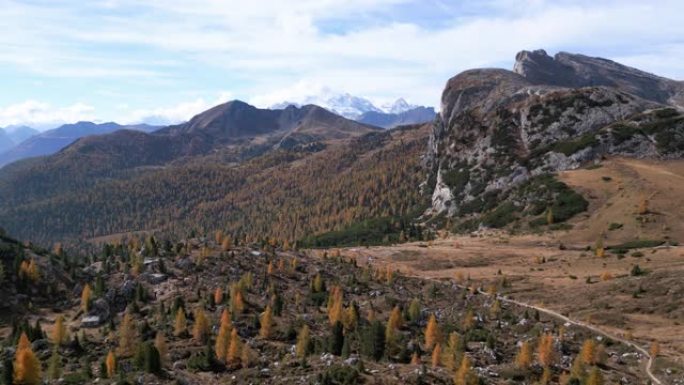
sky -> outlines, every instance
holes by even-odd
[[[684,5],[683,1],[579,0],[269,0],[0,0],[0,127],[23,124],[43,129],[78,120],[166,123],[183,121],[214,105],[237,98],[264,108],[284,100],[295,101],[328,89],[368,98],[379,105],[401,97],[412,103],[439,107],[440,94],[448,78],[471,67],[512,67],[516,51],[543,48],[551,54],[564,51],[604,57],[668,77],[684,80]]]

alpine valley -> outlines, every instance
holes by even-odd
[[[7,342],[0,353],[4,377],[32,380],[31,373],[47,371],[50,383],[225,384],[573,384],[684,384],[684,258],[680,245],[684,230],[684,84],[605,59],[561,52],[553,56],[537,50],[518,52],[513,69],[471,69],[447,80],[439,109],[410,105],[402,99],[382,108],[350,95],[335,95],[261,109],[237,100],[213,107],[182,124],[160,127],[79,123],[25,138],[19,146],[1,130],[0,178],[0,283],[0,336]],[[98,135],[80,135],[81,126]]]

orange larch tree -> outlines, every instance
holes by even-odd
[[[66,327],[64,323],[64,318],[61,314],[56,318],[54,327],[52,333],[52,340],[55,345],[62,345],[66,341],[67,335]]]
[[[106,358],[105,364],[106,368],[106,374],[108,378],[113,378],[115,374],[116,370],[116,358],[113,351],[110,350]]]
[[[22,333],[19,339],[15,355],[13,378],[15,384],[30,385],[40,385],[42,375],[40,362],[33,351],[29,340],[25,333]]]
[[[273,319],[272,311],[270,305],[266,307],[266,308],[262,314],[260,320],[260,333],[259,333],[262,338],[266,339],[270,338]]]
[[[544,367],[548,367],[552,366],[555,362],[554,340],[552,335],[547,333],[541,336],[539,342],[538,347],[538,351],[539,363]]]
[[[201,343],[205,343],[209,336],[210,326],[206,314],[202,308],[196,308],[194,315],[195,321],[193,325],[193,338],[197,341]]]
[[[241,350],[241,342],[238,336],[236,327],[235,329],[234,327],[231,333],[230,342],[228,350],[226,357],[226,362],[230,365],[235,365],[239,363]]]
[[[529,368],[532,363],[532,351],[528,341],[523,341],[517,354],[515,362],[517,367],[522,368],[520,369],[525,369]]]
[[[90,303],[92,295],[92,291],[89,284],[87,283],[86,283],[82,290],[81,297],[81,308],[84,312],[88,312],[90,308]]]
[[[220,321],[219,330],[215,344],[215,352],[217,357],[225,357],[227,353],[229,343],[230,333],[232,326],[230,314],[227,309],[224,309],[222,313]]]
[[[187,331],[187,321],[184,309],[181,307],[179,307],[176,314],[174,328],[174,335],[177,337],[184,336]]]
[[[441,338],[441,333],[435,315],[431,314],[426,327],[425,334],[425,341],[426,349],[431,350],[435,344],[440,342]]]

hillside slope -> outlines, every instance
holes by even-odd
[[[197,384],[309,383],[328,384],[452,384],[458,370],[475,383],[495,384],[538,381],[542,375],[537,362],[547,365],[547,384],[558,384],[572,361],[580,362],[582,346],[593,341],[596,354],[589,367],[573,373],[576,382],[585,379],[593,370],[604,381],[635,385],[647,382],[646,358],[627,345],[611,340],[600,339],[593,331],[463,287],[444,281],[429,280],[407,276],[390,264],[375,266],[341,256],[338,250],[302,252],[276,242],[257,245],[225,239],[221,232],[212,237],[174,238],[128,238],[124,242],[109,244],[71,272],[74,281],[68,302],[38,303],[28,312],[14,312],[15,322],[11,325],[0,318],[0,333],[8,348],[0,350],[2,363],[12,360],[22,332],[46,372],[66,383],[96,383]],[[532,352],[538,346],[549,357],[536,359]],[[529,355],[526,361],[515,360],[521,350]],[[519,347],[522,340],[528,343],[529,352]]]
[[[543,51],[525,52],[518,53],[514,72],[501,69],[483,69],[466,71],[449,80],[442,96],[441,112],[433,127],[426,162],[432,171],[426,186],[432,193],[432,208],[428,213],[456,218],[457,228],[472,229],[479,226],[502,227],[521,217],[529,217],[531,226],[542,222],[540,215],[549,210],[554,211],[556,221],[561,222],[586,209],[586,204],[554,181],[552,174],[596,161],[605,156],[618,155],[640,158],[665,159],[681,158],[684,153],[684,116],[678,109],[682,83],[658,77],[603,59],[562,53],[551,59]]]
[[[171,162],[184,163],[194,158],[212,154],[221,156],[213,160],[224,164],[241,162],[268,152],[280,146],[293,147],[320,141],[354,138],[380,129],[347,120],[316,106],[290,107],[284,110],[262,110],[236,100],[213,108],[196,116],[186,124],[164,128],[148,134],[131,130],[121,130],[108,134],[83,137],[52,156],[25,160],[0,169],[0,205],[26,204],[42,199],[49,199],[58,194],[79,192],[103,179],[116,178],[126,179],[140,168],[168,166]]]
[[[225,163],[221,151],[202,157],[189,158],[183,163],[109,174],[109,179],[86,176],[100,164],[107,167],[119,159],[123,168],[132,156],[113,156],[124,152],[103,153],[104,149],[93,147],[87,167],[75,168],[67,149],[50,160],[61,170],[68,170],[73,175],[86,175],[78,184],[64,183],[64,174],[56,173],[46,166],[42,179],[28,183],[31,174],[19,176],[23,182],[0,188],[6,197],[0,215],[8,229],[19,236],[49,242],[65,239],[75,240],[131,231],[152,230],[185,234],[191,229],[210,231],[220,228],[237,236],[274,237],[292,242],[310,234],[340,229],[354,222],[377,217],[398,217],[424,208],[424,200],[416,188],[425,174],[418,160],[427,144],[429,124],[367,134],[358,138],[340,139],[273,150],[239,164]],[[138,154],[160,154],[152,148],[146,148]],[[86,146],[87,141],[81,141],[77,151],[82,154]],[[108,161],[95,163],[99,154]]]
[[[100,135],[110,133],[119,130],[133,130],[147,132],[154,130],[156,127],[145,125],[121,125],[114,123],[106,123],[98,124],[90,122],[80,122],[73,124],[67,124],[51,130],[35,134],[15,145],[6,149],[5,151],[0,151],[0,167],[16,161],[28,158],[51,155],[66,147],[80,138],[91,135]]]
[[[680,277],[684,274],[684,248],[680,246],[684,232],[684,160],[662,160],[609,157],[598,164],[559,173],[557,179],[584,195],[588,202],[588,210],[569,219],[562,228],[553,230],[542,226],[531,232],[483,229],[466,235],[446,235],[427,244],[410,243],[388,247],[349,248],[342,254],[371,260],[377,264],[391,263],[422,278],[448,278],[465,281],[467,276],[471,285],[485,287],[504,278],[510,284],[502,291],[512,298],[554,310],[620,335],[629,336],[646,348],[655,340],[662,348],[662,358],[656,363],[662,377],[670,379],[664,383],[676,383],[682,373],[669,370],[684,363],[684,330],[680,325],[684,307],[684,285]],[[597,256],[596,246],[603,244],[603,256]]]

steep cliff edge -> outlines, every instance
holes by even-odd
[[[540,51],[518,53],[514,71],[499,69],[482,69],[465,71],[448,81],[441,100],[441,112],[434,124],[425,161],[431,171],[426,187],[432,190],[432,206],[428,214],[445,214],[460,221],[468,220],[468,228],[481,225],[500,227],[523,215],[533,218],[551,210],[559,221],[567,219],[587,207],[565,187],[560,185],[549,175],[562,170],[574,169],[609,155],[618,155],[642,158],[680,158],[684,152],[684,118],[679,110],[683,83],[652,75],[605,59],[560,53],[553,58]]]

